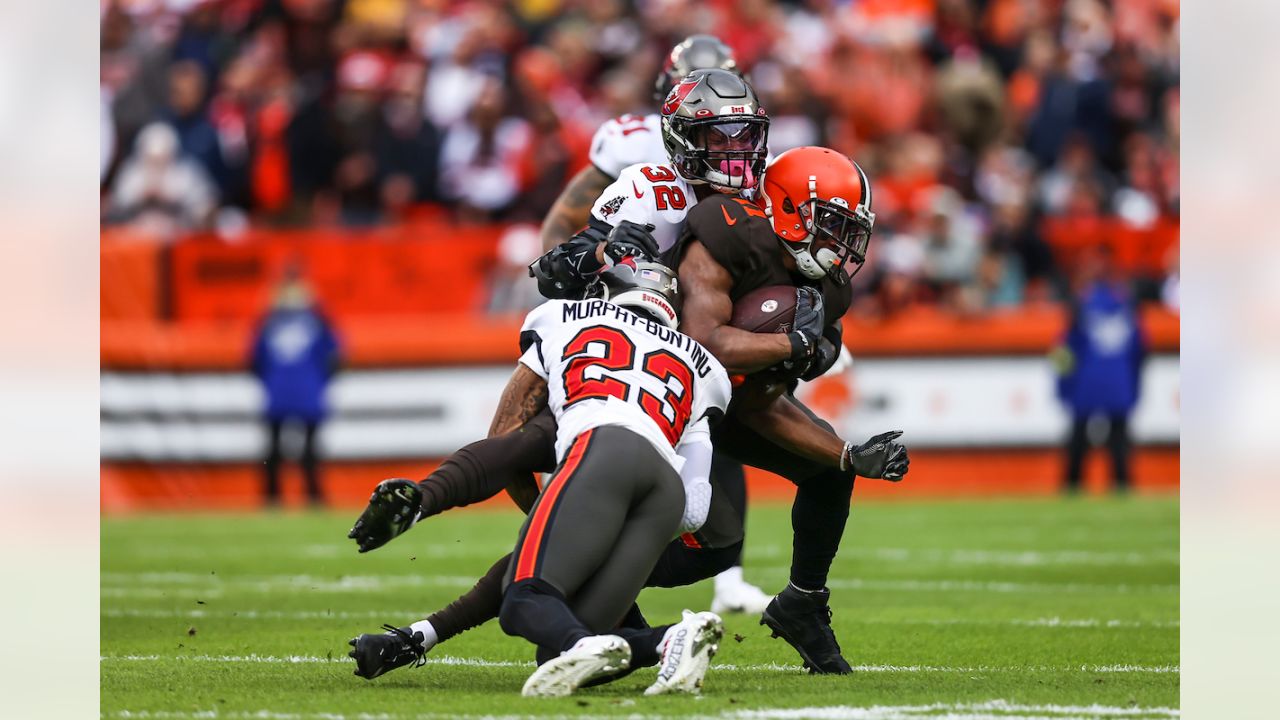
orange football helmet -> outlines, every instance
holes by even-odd
[[[875,219],[871,206],[872,192],[869,180],[857,163],[840,153],[821,147],[798,147],[782,153],[768,165],[763,180],[760,200],[785,248],[795,259],[801,273],[814,280],[827,276],[839,284],[844,284],[864,263]],[[847,269],[851,262],[854,266],[852,272]]]

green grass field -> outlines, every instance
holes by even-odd
[[[726,616],[727,633],[700,698],[642,697],[653,670],[564,699],[523,700],[518,692],[531,667],[532,648],[490,624],[434,649],[425,667],[402,669],[369,683],[353,675],[346,642],[352,635],[416,620],[455,597],[513,543],[520,519],[515,513],[474,511],[433,518],[383,549],[362,557],[344,536],[356,513],[104,517],[102,524],[101,710],[105,718],[386,718],[554,715],[642,715],[762,718],[1064,718],[1087,717],[1165,718],[1178,716],[1179,671],[1178,506],[1175,498],[856,503],[831,582],[835,629],[856,672],[848,677],[812,677],[801,671],[796,653],[749,617]],[[785,584],[790,550],[789,512],[784,505],[761,505],[749,518],[745,576],[773,592]],[[646,591],[639,600],[651,623],[674,619],[682,608],[707,609],[712,587],[708,581],[690,588]]]

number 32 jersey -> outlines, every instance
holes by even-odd
[[[713,355],[690,337],[606,300],[550,300],[532,311],[526,318],[520,337],[529,345],[519,361],[548,382],[548,404],[558,420],[556,456],[562,458],[578,434],[599,426],[622,426],[647,439],[678,473],[685,463],[679,453],[681,442],[704,439],[710,420],[726,411],[732,389],[726,371]]]
[[[653,235],[658,244],[660,256],[676,244],[687,213],[698,202],[692,185],[680,176],[669,164],[636,164],[624,168],[613,183],[605,189],[596,201],[591,211],[592,218],[614,226],[625,220],[640,224],[648,223],[656,226]]]

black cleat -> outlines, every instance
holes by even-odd
[[[807,670],[814,674],[848,674],[853,670],[841,654],[841,649],[830,626],[832,612],[828,604],[830,593],[828,589],[812,592],[802,592],[789,585],[772,600],[762,614],[761,624],[772,629],[772,637],[783,639],[799,653]]]
[[[399,628],[389,625],[383,625],[387,632],[383,634],[363,634],[349,641],[353,649],[347,654],[356,660],[357,667],[353,674],[370,680],[392,670],[413,663],[417,668],[426,663],[425,656],[424,637],[422,633],[412,631],[408,628]]]

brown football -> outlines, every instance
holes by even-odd
[[[776,285],[759,288],[741,297],[734,305],[730,325],[737,328],[757,333],[789,333],[793,330],[796,307],[796,288],[788,285]]]

